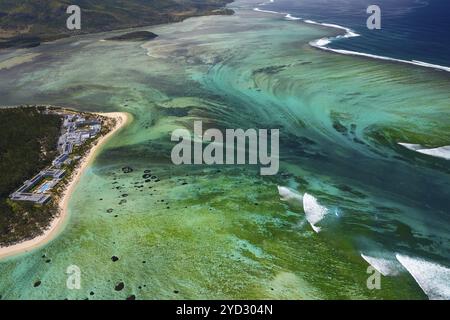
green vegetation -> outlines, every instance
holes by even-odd
[[[78,33],[91,33],[133,27],[152,25],[180,21],[189,17],[211,14],[232,14],[232,11],[223,7],[232,0],[104,0],[100,1],[90,0],[49,0],[45,1],[27,0],[1,0],[0,5],[0,48],[15,46],[21,47],[36,46],[42,41],[46,41],[68,36]],[[69,16],[66,12],[68,5],[78,5],[82,10],[82,30],[75,32],[67,30],[66,21]]]
[[[105,39],[107,40],[112,41],[146,41],[155,39],[155,38],[159,36],[155,34],[154,33],[146,31],[140,31],[136,32],[133,32],[122,35],[109,38]]]
[[[33,238],[41,232],[50,222],[56,213],[56,209],[52,206],[38,207],[31,204],[13,202],[8,199],[9,195],[25,181],[31,178],[41,170],[50,165],[57,152],[56,147],[62,121],[58,115],[42,113],[46,109],[39,107],[0,109],[0,229],[0,245],[9,245],[27,239]]]

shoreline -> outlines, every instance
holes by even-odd
[[[71,197],[80,180],[81,177],[85,171],[95,159],[99,151],[109,139],[126,126],[132,121],[132,117],[129,113],[123,112],[112,112],[108,113],[95,113],[95,114],[106,117],[115,119],[116,121],[115,127],[105,135],[101,137],[96,141],[94,146],[90,150],[80,161],[77,167],[58,202],[58,207],[60,211],[59,215],[55,217],[43,234],[33,239],[29,240],[7,247],[0,247],[0,260],[27,253],[39,248],[47,244],[58,236],[64,228],[68,219],[68,208]]]
[[[40,42],[37,45],[33,44],[30,46],[18,46],[13,44],[0,47],[0,52],[10,50],[30,49],[39,47],[57,41],[91,35],[98,35],[116,32],[125,32],[128,30],[145,29],[166,24],[167,23],[161,21],[156,23],[146,23],[134,25],[124,25],[115,27],[107,28],[104,30],[96,30],[76,33],[76,34],[65,33],[57,34],[50,34],[42,37],[42,38],[36,35],[24,34],[25,36],[34,37]],[[234,2],[236,0],[231,0],[222,7],[215,8],[206,12],[202,12],[195,14],[189,14],[185,16],[180,15],[179,18],[169,22],[170,24],[175,23],[180,23],[188,19],[193,18],[209,16],[221,16],[230,15],[225,11],[228,9],[228,5]],[[5,42],[10,42],[16,37],[6,38]],[[221,9],[224,13],[218,13]]]

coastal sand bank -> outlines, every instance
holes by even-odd
[[[128,124],[129,124],[132,119],[130,114],[123,112],[115,112],[111,113],[98,113],[99,115],[115,119],[116,121],[115,127],[107,134],[98,139],[94,146],[91,149],[80,161],[75,172],[74,172],[61,197],[58,205],[61,213],[53,220],[51,224],[43,234],[33,239],[29,240],[10,246],[0,248],[0,259],[4,259],[10,257],[30,252],[31,251],[43,246],[55,238],[63,230],[68,218],[68,208],[70,199],[82,175],[96,157],[99,151],[109,139]]]

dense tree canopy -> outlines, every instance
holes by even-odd
[[[56,154],[56,149],[62,120],[59,116],[45,114],[38,108],[27,108],[0,109],[0,228],[0,245],[17,241],[22,239],[24,235],[31,236],[39,232],[41,227],[47,224],[54,213],[50,208],[36,207],[30,204],[14,203],[8,199],[9,195],[25,181],[31,178],[46,166],[50,165]]]
[[[232,0],[72,0],[68,1],[62,0],[48,0],[44,1],[28,0],[1,0],[0,5],[0,47],[17,46],[32,46],[39,45],[40,41],[50,40],[73,34],[75,33],[66,28],[66,21],[69,16],[66,12],[69,5],[78,5],[82,11],[82,28],[77,33],[88,33],[133,27],[159,24],[178,21],[188,17],[209,14],[232,13],[228,10],[216,11]]]

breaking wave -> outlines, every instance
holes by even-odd
[[[429,298],[433,300],[446,300],[450,299],[450,269],[435,263],[429,262],[424,260],[403,255],[397,254],[396,257],[400,263],[404,266]]]
[[[284,187],[278,186],[278,191],[282,201],[283,201],[297,205],[301,205],[303,202],[303,196],[300,194],[286,187]]]
[[[359,37],[360,35],[351,29],[346,27],[335,24],[317,22],[312,20],[304,19],[300,17],[296,17],[289,13],[278,12],[267,10],[263,10],[259,8],[254,8],[255,11],[266,13],[284,15],[286,20],[301,20],[305,23],[318,25],[337,29],[345,31],[345,34],[333,37],[323,38],[310,42],[310,46],[323,50],[345,55],[359,56],[381,60],[395,62],[404,63],[412,65],[430,68],[450,72],[450,67],[414,60],[406,60],[377,55],[354,51],[330,48],[328,45],[337,40],[347,38]],[[270,3],[275,2],[271,0]],[[266,3],[260,4],[265,5]]]
[[[286,187],[278,186],[278,191],[282,201],[287,202],[293,205],[302,206],[305,214],[306,219],[309,223],[315,232],[318,233],[321,231],[321,227],[316,226],[329,212],[328,208],[321,205],[315,197],[307,193],[302,195]]]
[[[450,160],[450,146],[446,146],[434,148],[426,148],[418,144],[402,143],[397,143],[400,145],[410,150],[418,152],[423,154],[448,160]]]
[[[325,207],[319,204],[318,200],[313,196],[307,193],[303,197],[303,204],[306,218],[315,232],[318,233],[321,231],[321,228],[315,225],[320,222],[328,213],[328,209]]]
[[[401,265],[399,265],[398,261],[392,259],[380,258],[366,255],[362,253],[361,252],[361,257],[368,263],[376,270],[384,276],[395,276],[399,274],[401,270]]]

